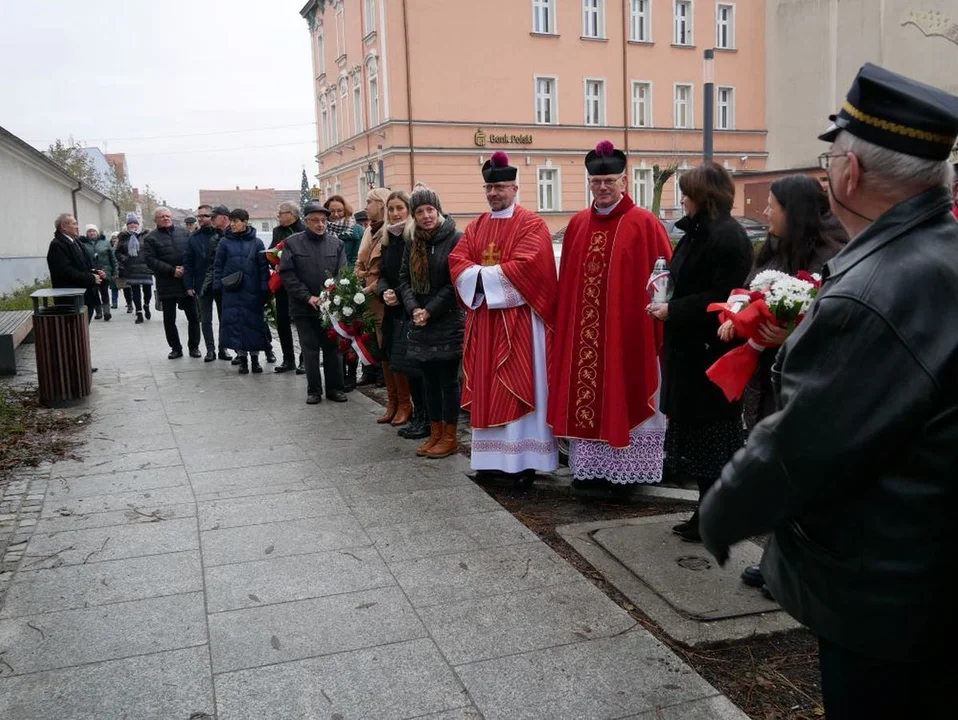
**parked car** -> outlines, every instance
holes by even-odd
[[[754,242],[765,240],[768,234],[768,225],[764,222],[750,218],[741,217],[734,218],[742,225],[751,241]]]

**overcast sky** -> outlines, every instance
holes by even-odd
[[[165,0],[157,4],[140,0],[44,0],[40,2],[0,1],[0,125],[38,149],[45,150],[54,139],[70,136],[110,152],[126,152],[133,186],[150,185],[160,198],[178,207],[195,208],[200,188],[263,187],[298,190],[304,164],[311,183],[316,170],[312,71],[308,27],[298,12],[306,0]]]

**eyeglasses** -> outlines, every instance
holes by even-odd
[[[618,178],[593,178],[589,180],[590,187],[610,187],[614,186],[618,183],[621,178],[617,177]]]
[[[282,217],[283,215],[292,214],[294,214],[290,211],[279,211],[277,215],[277,217]]]
[[[821,169],[828,170],[832,164],[831,160],[834,158],[843,158],[847,157],[848,153],[831,154],[826,152],[818,156],[819,165]],[[864,172],[865,170],[864,164],[856,157],[858,161],[859,171]]]
[[[485,192],[498,192],[505,191],[510,189],[515,186],[512,184],[485,184],[482,186]]]
[[[213,216],[209,214],[199,214],[198,213],[197,218],[210,218]]]

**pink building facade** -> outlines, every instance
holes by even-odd
[[[311,0],[300,12],[309,24],[315,78],[318,160],[317,184],[323,197],[339,192],[355,205],[363,204],[370,176],[376,184],[405,189],[420,181],[439,191],[445,211],[465,220],[485,210],[480,167],[494,150],[505,150],[519,169],[520,202],[541,213],[553,230],[564,227],[571,215],[590,203],[582,158],[601,139],[609,139],[629,155],[628,189],[640,205],[652,206],[653,166],[687,169],[699,163],[702,155],[704,49],[715,48],[715,159],[735,171],[765,170],[765,3],[752,0],[500,0]],[[661,208],[668,217],[681,200],[674,179],[664,189]]]

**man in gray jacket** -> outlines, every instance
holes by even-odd
[[[320,297],[327,279],[335,279],[346,266],[345,248],[341,239],[326,232],[329,211],[319,202],[311,201],[306,204],[303,215],[307,230],[288,236],[280,264],[280,274],[289,298],[290,315],[296,326],[303,353],[307,379],[307,404],[321,403],[323,391],[323,379],[320,373],[319,352],[323,351],[323,368],[326,385],[326,397],[335,402],[346,402],[342,371],[342,359],[338,352],[338,342],[329,339],[320,319]]]
[[[183,358],[183,350],[176,324],[177,307],[183,311],[188,321],[188,344],[190,356],[196,358],[202,357],[199,349],[200,335],[200,322],[195,300],[187,294],[184,278],[184,259],[188,244],[188,235],[184,229],[174,225],[170,208],[160,206],[156,208],[154,216],[156,228],[143,239],[145,261],[156,277],[157,294],[162,303],[166,336],[171,349],[168,359]]]
[[[706,548],[724,563],[731,543],[773,531],[760,567],[767,586],[780,605],[819,637],[823,699],[828,720],[953,717],[952,692],[958,672],[958,624],[953,583],[958,571],[955,549],[955,521],[958,516],[958,261],[958,226],[952,216],[950,152],[958,135],[958,97],[867,63],[860,71],[840,112],[821,139],[832,145],[819,159],[828,176],[831,207],[853,240],[824,266],[822,287],[810,311],[779,352],[773,372],[779,410],[758,424],[703,500],[699,527]]]

